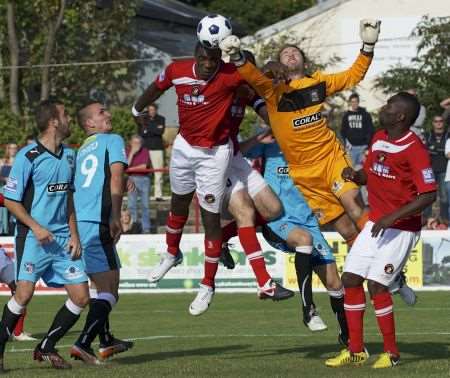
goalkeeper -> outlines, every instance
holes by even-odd
[[[269,64],[269,73],[277,79],[285,79],[276,83],[244,58],[240,51],[240,40],[234,36],[227,37],[219,44],[222,51],[230,56],[231,61],[237,66],[240,74],[266,102],[272,130],[288,162],[290,175],[298,188],[302,191],[309,205],[322,225],[331,223],[349,244],[353,242],[366,220],[366,216],[357,185],[343,180],[341,176],[342,169],[351,165],[343,147],[337,139],[335,133],[327,127],[326,119],[322,116],[323,104],[327,96],[354,86],[364,78],[372,60],[374,46],[378,39],[380,28],[380,21],[372,20],[361,20],[360,32],[363,43],[361,51],[356,60],[348,70],[334,74],[328,74],[318,71],[309,76],[305,75],[305,56],[297,46],[285,45],[279,52],[279,63]]]

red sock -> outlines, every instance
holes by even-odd
[[[182,236],[183,228],[188,218],[188,216],[175,215],[170,211],[167,219],[166,230],[166,235],[167,251],[174,256],[178,254],[180,241]]]
[[[227,243],[232,237],[237,236],[237,226],[235,221],[233,221],[222,228],[222,243]]]
[[[395,330],[395,324],[393,310],[393,303],[391,294],[388,292],[384,292],[374,296],[372,300],[375,311],[376,317],[380,331],[383,337],[384,343],[384,351],[398,356],[399,354],[398,348],[396,343]]]
[[[16,325],[14,330],[14,334],[15,336],[19,336],[22,332],[23,334],[24,326],[24,322],[26,314],[26,310],[25,310],[20,317]]]
[[[358,353],[364,351],[363,334],[363,321],[366,302],[365,294],[363,286],[361,286],[350,288],[345,288],[344,301],[344,306],[347,323],[349,331],[349,350],[353,353]]]
[[[272,278],[267,271],[261,247],[258,240],[256,236],[256,231],[255,227],[240,227],[238,231],[239,238],[242,246],[255,275],[259,286],[262,287],[266,282]]]
[[[207,240],[205,237],[205,248],[204,277],[201,283],[210,287],[215,288],[215,277],[217,272],[219,259],[221,252],[222,239],[216,240]]]

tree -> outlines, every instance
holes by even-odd
[[[412,33],[412,37],[419,37],[420,41],[417,48],[417,55],[412,61],[411,66],[397,66],[390,69],[381,76],[376,79],[376,87],[381,90],[386,94],[391,94],[403,90],[412,88],[416,89],[421,102],[427,109],[429,114],[440,114],[442,111],[439,106],[440,101],[450,96],[450,17],[436,17],[432,18],[424,16]]]
[[[26,123],[28,130],[32,127],[27,116],[38,101],[54,96],[63,100],[69,108],[75,108],[88,97],[96,93],[105,94],[111,104],[124,104],[128,99],[125,95],[135,85],[138,69],[136,65],[113,64],[89,64],[94,62],[137,58],[137,46],[133,42],[133,20],[137,7],[141,0],[107,2],[106,6],[97,6],[98,1],[70,0],[9,0],[0,4],[0,36],[8,36],[7,41],[0,43],[1,60],[5,66],[10,66],[9,71],[1,70],[4,93],[9,92],[9,101],[3,101],[1,110],[23,115],[21,121]],[[85,65],[71,65],[72,62],[85,62]],[[39,67],[18,69],[20,65]],[[69,63],[61,66],[51,66],[51,64]]]
[[[316,4],[316,0],[248,0],[244,1],[240,0],[184,0],[182,2],[202,8],[212,13],[219,13],[239,22],[246,29],[248,33],[252,34],[263,27],[268,26],[302,11]]]

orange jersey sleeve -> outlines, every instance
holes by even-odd
[[[363,79],[365,75],[368,70],[372,60],[372,56],[368,56],[360,53],[355,61],[350,68],[344,71],[337,73],[331,74],[327,74],[319,71],[314,73],[312,77],[320,81],[324,81],[326,84],[326,95],[328,96],[333,94],[339,91],[347,89],[352,87],[359,83]]]

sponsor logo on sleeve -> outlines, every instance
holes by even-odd
[[[161,72],[158,77],[158,81],[162,82],[163,81],[165,80],[165,70],[161,71]]]
[[[289,174],[289,170],[288,166],[281,166],[277,167],[277,174],[281,176],[285,176]]]
[[[422,170],[422,174],[424,182],[428,184],[435,183],[435,179],[434,174],[432,170],[432,168],[426,168]]]
[[[8,177],[7,182],[5,188],[5,190],[10,192],[12,193],[16,193],[17,191],[18,180],[13,177]]]

